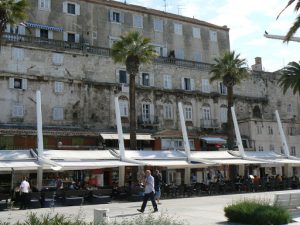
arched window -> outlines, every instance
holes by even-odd
[[[128,106],[128,100],[126,96],[120,96],[119,99],[119,103],[120,113],[121,117],[128,117],[129,113]]]
[[[226,105],[222,105],[220,109],[220,122],[223,123],[227,123],[227,112],[228,110]]]
[[[261,110],[260,109],[258,105],[256,105],[253,109],[253,117],[256,118],[262,118]]]

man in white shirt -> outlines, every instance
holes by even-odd
[[[22,181],[20,186],[21,202],[20,209],[25,209],[29,208],[29,195],[28,197],[30,188],[29,182],[28,182],[26,177],[24,177],[23,181]]]
[[[146,170],[145,173],[145,178],[144,182],[145,190],[144,194],[143,203],[141,207],[141,209],[138,209],[136,210],[143,213],[146,207],[147,203],[149,199],[149,197],[152,203],[153,209],[154,207],[154,212],[157,212],[158,210],[156,202],[154,196],[155,192],[154,185],[154,179],[152,175],[151,177],[151,172],[150,170]]]

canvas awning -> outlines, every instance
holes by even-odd
[[[204,168],[208,166],[207,164],[198,162],[196,163],[188,163],[187,161],[183,160],[170,160],[164,159],[166,160],[138,160],[141,162],[145,164],[146,165],[163,167],[172,168]]]
[[[254,151],[252,152],[247,152],[246,155],[250,157],[255,158],[262,159],[268,161],[273,162],[273,164],[293,164],[297,166],[300,166],[300,159],[296,157],[292,157],[288,158],[287,156],[277,153],[273,151],[262,151],[260,152]],[[264,166],[268,166],[266,163]]]
[[[37,162],[33,161],[1,161],[0,164],[0,171],[9,171],[14,170],[18,171],[25,170],[38,170],[36,169],[40,166]]]
[[[101,137],[105,140],[118,140],[118,134],[116,133],[100,133]],[[154,140],[151,136],[151,134],[137,134],[136,137],[137,140]],[[123,134],[124,141],[125,140],[130,140],[130,134]]]
[[[29,21],[25,23],[27,27],[30,27],[35,28],[48,30],[62,32],[64,29],[61,27],[52,26],[40,24],[38,23],[34,23]]]
[[[225,144],[226,142],[226,140],[222,138],[218,137],[202,137],[199,139],[206,141],[206,143],[211,144]]]

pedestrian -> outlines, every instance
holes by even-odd
[[[162,177],[162,176],[159,170],[156,170],[156,173],[154,175],[154,184],[155,194],[155,198],[157,202],[157,204],[161,204],[160,201],[161,193]]]
[[[28,182],[26,177],[24,177],[23,181],[22,181],[19,190],[20,188],[21,202],[20,209],[28,209],[29,207],[29,193],[30,187],[29,182]]]
[[[145,191],[143,199],[143,202],[141,208],[136,210],[142,213],[143,213],[146,207],[147,203],[149,199],[151,200],[154,211],[154,212],[158,212],[158,210],[156,202],[154,196],[155,192],[154,185],[154,178],[155,177],[151,176],[151,172],[150,170],[146,170],[145,172],[145,176],[144,183]]]

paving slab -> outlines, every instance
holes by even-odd
[[[158,205],[159,209],[159,213],[152,214],[153,216],[168,215],[169,217],[183,221],[187,224],[192,225],[213,225],[220,224],[225,225],[229,224],[233,225],[233,223],[228,223],[223,210],[225,206],[234,202],[246,199],[257,199],[272,202],[274,201],[274,195],[277,193],[300,192],[300,190],[290,190],[286,191],[263,192],[255,193],[237,194],[223,195],[207,196],[186,198],[166,199],[161,200],[162,205]],[[92,222],[94,218],[94,208],[105,208],[109,209],[108,215],[110,219],[120,221],[123,219],[130,219],[142,215],[137,210],[141,207],[141,202],[113,202],[109,204],[74,206],[64,207],[46,208],[27,210],[12,209],[7,211],[0,212],[0,222],[8,222],[15,223],[18,221],[23,221],[26,216],[31,212],[41,215],[46,214],[55,214],[57,213],[74,218],[79,218],[84,220],[87,222]],[[141,216],[147,216],[153,209],[149,200],[145,213]],[[292,212],[295,218],[300,217],[300,210]]]

